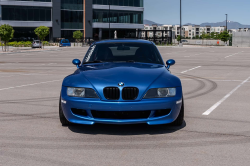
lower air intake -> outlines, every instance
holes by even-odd
[[[151,112],[152,111],[98,111],[92,110],[91,112],[93,117],[95,118],[106,119],[147,119],[149,116]]]

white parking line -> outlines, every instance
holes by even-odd
[[[239,53],[235,53],[231,55],[224,57],[226,58],[236,55],[242,52],[237,52]]]
[[[188,56],[183,56],[186,57],[190,57],[200,55],[203,53],[198,53],[200,54],[196,54]]]
[[[237,90],[250,79],[250,77],[248,78],[240,84],[225,96],[219,101],[210,108],[205,112],[201,115],[208,115],[213,111],[222,103],[229,97]]]
[[[223,80],[215,79],[211,79],[211,81],[220,82],[241,82],[244,80]],[[183,81],[192,81],[195,79],[180,79]],[[205,80],[203,79],[196,79],[199,80]],[[248,82],[249,82],[249,81],[248,80]]]
[[[3,63],[5,64],[0,64],[0,66],[7,65],[16,64],[14,63]]]
[[[11,89],[24,87],[36,85],[50,83],[59,81],[63,81],[61,79],[60,80],[56,80],[43,82],[30,84],[23,85],[12,87],[4,88],[0,89],[0,91],[5,90]]]
[[[0,78],[4,77],[7,78],[5,77],[10,77],[23,76],[28,76],[33,75],[37,76],[40,75],[38,76],[47,75],[53,75],[51,74],[41,74],[37,73],[34,73],[30,74],[18,74],[12,75],[0,76]]]
[[[196,67],[182,72],[180,73],[185,73],[192,70],[196,69],[201,67],[202,66],[198,66]]]
[[[58,63],[50,63],[48,64],[40,64],[39,66],[49,65],[53,65]]]

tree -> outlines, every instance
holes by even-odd
[[[215,32],[211,32],[211,36],[210,34],[211,38],[211,39],[215,39]]]
[[[76,39],[77,43],[83,38],[83,34],[79,29],[78,31],[74,31],[73,34],[73,38]]]
[[[181,39],[180,34],[177,38],[177,40],[179,43]]]
[[[211,37],[209,33],[205,35],[205,39],[211,39]]]
[[[6,46],[8,41],[12,39],[14,35],[14,29],[12,28],[13,27],[7,24],[3,24],[5,25],[1,25],[0,28],[0,36],[2,41],[4,41],[5,47],[5,52],[6,50]]]
[[[38,27],[34,30],[35,34],[39,37],[40,41],[40,45],[42,40],[43,41],[45,38],[50,32],[48,27],[44,26],[39,26],[41,27]]]
[[[227,31],[223,31],[220,35],[221,42],[222,41],[226,43],[229,39],[230,36],[228,32]]]
[[[205,37],[205,32],[203,31],[201,35],[201,38],[204,39]]]

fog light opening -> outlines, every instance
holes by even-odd
[[[81,109],[71,108],[72,113],[76,115],[84,116],[88,116],[88,114],[86,110]]]
[[[176,104],[178,104],[182,103],[182,100],[178,100],[180,101],[176,101]]]
[[[65,100],[61,99],[61,103],[66,104],[67,102]]]

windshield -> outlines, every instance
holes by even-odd
[[[69,40],[68,39],[64,39],[63,41],[62,39],[62,43],[69,43]]]
[[[97,62],[135,62],[148,63],[163,64],[163,62],[160,54],[156,47],[152,44],[138,43],[104,43],[100,44],[92,45],[89,49],[83,61],[83,63]]]

